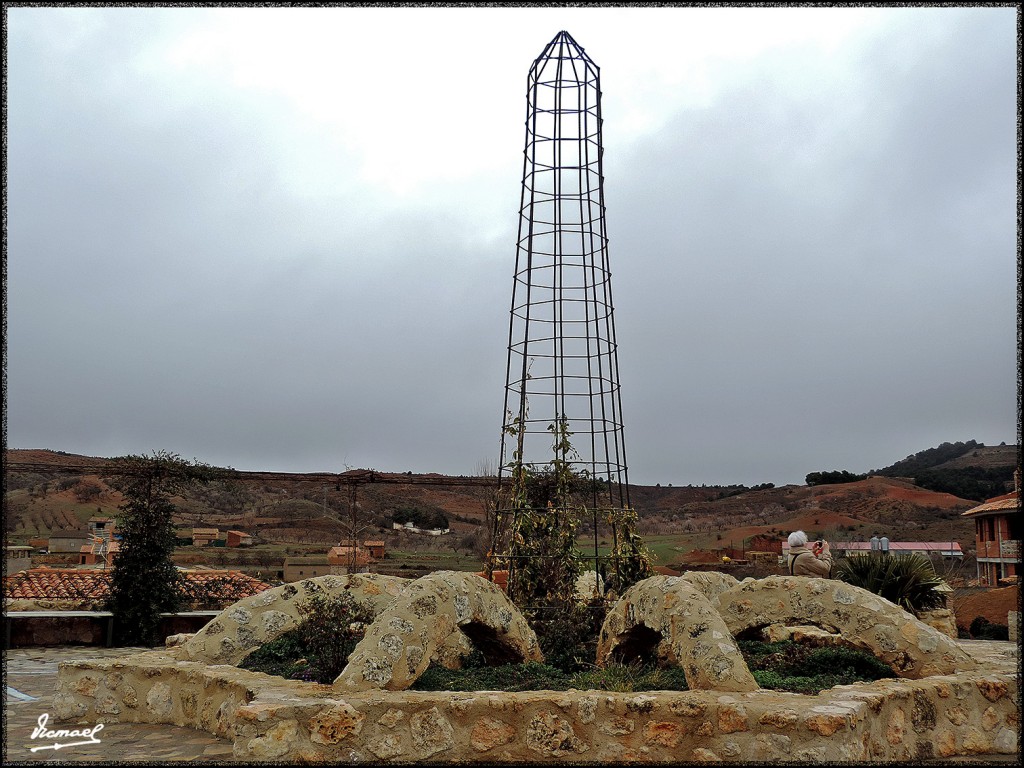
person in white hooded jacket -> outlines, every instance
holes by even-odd
[[[790,534],[788,538],[789,548],[788,570],[791,575],[827,578],[831,576],[832,560],[828,541],[815,542],[813,546],[808,547],[807,535],[800,529]]]

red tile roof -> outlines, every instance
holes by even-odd
[[[986,513],[1007,512],[1021,508],[1018,494],[1014,492],[1012,493],[990,499],[986,502],[978,506],[972,508],[963,513],[962,516],[973,516]]]
[[[14,599],[58,599],[103,600],[108,596],[110,571],[87,569],[56,569],[40,567],[29,569],[4,578],[4,597]]]
[[[60,569],[40,567],[29,569],[4,578],[4,598],[37,600],[44,599],[105,600],[109,594],[110,570],[84,569]],[[237,571],[221,570],[201,570],[197,571],[184,571],[182,589],[187,602],[206,605],[228,604],[270,588],[269,584]]]

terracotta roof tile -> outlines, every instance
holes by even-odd
[[[109,596],[110,570],[82,569],[59,569],[41,567],[29,569],[4,578],[4,598],[33,600],[48,599],[104,600]],[[183,591],[188,599],[206,604],[236,601],[267,589],[270,585],[241,572],[224,570],[184,571]]]
[[[1020,505],[1019,497],[1015,494],[1009,494],[1008,497],[998,497],[985,503],[970,509],[963,513],[962,516],[970,516],[992,512],[1009,511],[1019,509]]]

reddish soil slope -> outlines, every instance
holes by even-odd
[[[954,600],[952,606],[955,612],[957,625],[961,628],[966,630],[977,616],[982,616],[990,622],[1002,625],[1007,625],[1007,614],[1011,611],[1020,610],[1019,591],[1019,585],[1009,587],[993,589],[982,591]]]

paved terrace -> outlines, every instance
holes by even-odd
[[[172,763],[190,761],[236,763],[251,762],[232,757],[232,741],[215,737],[207,732],[175,726],[126,723],[111,723],[95,735],[101,744],[70,747],[56,751],[49,749],[32,753],[30,749],[48,742],[42,739],[33,741],[31,736],[42,714],[49,714],[48,728],[75,728],[72,724],[54,722],[53,697],[57,682],[57,664],[66,661],[110,658],[128,655],[150,649],[130,648],[64,647],[20,648],[5,652],[4,765],[15,763],[75,762],[91,764],[114,762]]]
[[[4,653],[5,691],[3,765],[43,763],[78,763],[93,764],[135,762],[170,764],[185,762],[250,764],[253,758],[235,758],[231,740],[218,738],[204,731],[168,725],[130,723],[111,723],[96,734],[99,744],[69,747],[58,752],[51,749],[30,752],[31,747],[49,742],[30,738],[42,714],[50,714],[49,728],[74,728],[73,724],[53,722],[53,697],[57,681],[57,665],[61,662],[96,659],[107,659],[134,654],[147,649],[127,648],[65,647],[48,648],[19,648]],[[980,641],[961,641],[964,648],[980,659],[997,656],[1019,658],[1020,649],[1015,643]],[[1019,755],[977,755],[923,761],[917,764],[963,765],[1018,765]]]

